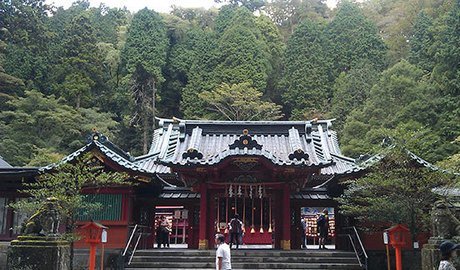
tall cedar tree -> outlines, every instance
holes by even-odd
[[[348,1],[344,1],[339,5],[337,14],[329,24],[326,29],[326,33],[328,41],[329,50],[329,54],[332,58],[332,74],[336,77],[342,72],[346,72],[358,65],[363,60],[373,64],[374,68],[380,71],[384,69],[385,63],[386,46],[381,38],[378,34],[377,29],[373,23],[363,15],[363,13],[357,5]]]
[[[46,4],[44,0],[16,0],[14,1],[0,1],[0,32],[1,40],[6,41],[7,45],[4,49],[6,56],[3,60],[3,67],[7,74],[20,79],[30,88],[34,87],[46,92],[49,87],[50,62],[49,48],[52,41],[52,33],[48,30],[47,25],[48,15],[52,8]],[[25,88],[17,87],[7,89],[10,94],[22,94]]]
[[[270,71],[268,74],[267,84],[265,92],[265,97],[271,100],[276,103],[281,104],[281,89],[279,89],[277,84],[281,77],[283,66],[282,59],[285,49],[285,45],[282,37],[280,32],[274,23],[270,19],[269,17],[263,15],[256,18],[256,22],[257,26],[260,30],[262,35],[262,39],[268,48],[268,58],[270,67]]]
[[[71,22],[65,30],[65,36],[63,46],[63,50],[62,61],[57,71],[57,88],[62,96],[66,98],[76,109],[93,105],[93,101],[96,97],[102,83],[102,65],[96,44],[97,39],[92,25],[87,14],[84,13],[73,18]]]
[[[415,22],[413,29],[413,33],[409,42],[410,44],[409,62],[416,65],[422,69],[430,72],[433,70],[434,60],[433,50],[432,50],[434,39],[433,32],[433,22],[431,18],[425,12],[421,12],[418,16]]]
[[[198,96],[200,92],[213,90],[218,85],[214,76],[214,70],[217,64],[217,39],[215,33],[209,30],[203,30],[199,28],[192,28],[187,34],[183,42],[175,47],[171,53],[171,57],[175,59],[173,62],[175,67],[184,77],[186,85],[181,89],[181,100],[180,107],[185,118],[197,118],[205,114],[205,105]],[[189,56],[185,60],[183,56]]]
[[[130,81],[130,86],[133,98],[135,104],[133,122],[140,122],[143,135],[143,152],[147,153],[150,141],[150,135],[154,127],[154,117],[156,112],[157,90],[160,85],[164,80],[162,70],[166,61],[166,55],[169,43],[166,33],[166,28],[160,15],[154,11],[144,8],[135,14],[127,34],[127,38],[124,50],[122,56],[125,63]]]
[[[286,90],[282,97],[288,112],[291,113],[290,118],[294,120],[302,119],[306,117],[312,117],[314,112],[325,113],[327,106],[327,100],[330,95],[329,69],[330,65],[330,61],[327,56],[326,49],[326,41],[323,34],[322,27],[313,21],[307,20],[299,25],[288,41],[284,58],[285,69],[281,83],[281,88]]]
[[[251,82],[252,87],[256,88],[257,90],[265,92],[267,84],[268,75],[271,71],[268,48],[262,37],[261,33],[255,22],[255,17],[247,8],[241,7],[235,10],[229,22],[224,23],[227,25],[219,36],[218,41],[218,64],[213,75],[217,78],[217,83],[236,84],[246,82]]]

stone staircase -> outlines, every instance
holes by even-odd
[[[323,269],[346,270],[362,270],[354,253],[345,251],[326,250],[279,251],[277,250],[232,250],[232,270],[247,269],[263,269],[267,270],[292,269]],[[151,250],[141,250],[137,251],[130,265],[125,267],[125,269],[136,270],[147,270],[145,269],[166,270],[176,269],[185,270],[200,270],[215,269],[215,250],[204,250],[155,249]]]

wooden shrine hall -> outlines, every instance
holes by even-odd
[[[227,233],[227,225],[234,214],[238,213],[244,225],[243,243],[253,245],[269,245],[275,249],[300,249],[301,218],[307,217],[311,222],[309,229],[310,241],[315,241],[316,214],[327,208],[330,214],[330,235],[332,239],[339,234],[344,221],[338,212],[337,205],[333,198],[341,195],[343,189],[338,183],[343,179],[357,176],[361,170],[352,159],[342,155],[338,143],[336,131],[331,130],[333,120],[300,121],[212,121],[169,119],[158,119],[159,127],[154,132],[149,154],[135,157],[117,147],[101,134],[95,133],[89,139],[87,145],[64,158],[62,162],[71,162],[88,151],[109,170],[126,172],[140,184],[128,187],[108,187],[95,193],[93,198],[106,206],[101,212],[91,218],[109,227],[109,237],[108,248],[123,248],[127,241],[130,227],[136,224],[143,225],[151,232],[146,245],[153,248],[155,237],[155,219],[164,214],[172,221],[171,243],[184,243],[190,248],[208,249],[214,247],[215,233]],[[56,164],[37,169],[37,173],[45,172],[54,168]],[[9,189],[10,199],[14,200],[14,196]],[[90,193],[96,192],[89,189],[83,192]]]

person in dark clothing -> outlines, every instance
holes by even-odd
[[[230,240],[230,247],[231,249],[233,242],[234,244],[235,242],[237,250],[239,247],[239,243],[240,237],[242,233],[243,229],[243,225],[242,221],[239,220],[239,215],[237,214],[235,214],[233,219],[231,220],[229,224]]]
[[[325,243],[328,236],[329,228],[329,222],[328,211],[329,210],[325,209],[323,211],[317,219],[317,225],[319,237],[319,249],[326,249],[325,247]]]

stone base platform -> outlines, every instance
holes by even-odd
[[[21,236],[16,240],[12,241],[8,249],[7,270],[70,270],[70,247],[69,243],[58,239],[58,238],[38,236]]]

